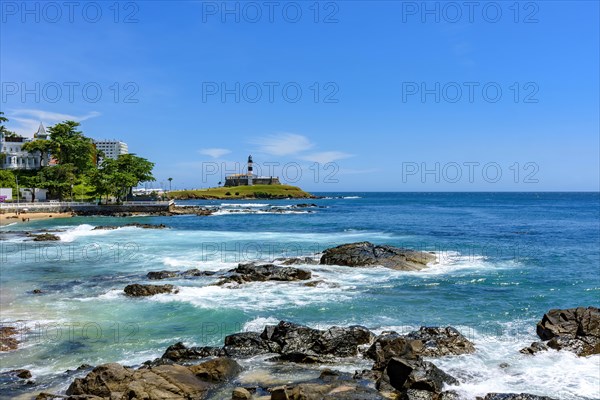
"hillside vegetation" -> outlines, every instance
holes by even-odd
[[[313,198],[314,196],[309,193],[304,191],[298,187],[289,185],[255,185],[251,186],[220,187],[207,189],[174,191],[168,193],[168,198],[181,200],[190,199],[261,199],[306,198]]]

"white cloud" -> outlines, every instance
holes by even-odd
[[[280,134],[264,136],[251,142],[251,143],[258,146],[259,151],[272,155],[281,156],[295,154],[309,149],[315,146],[304,136],[291,133],[282,133]]]
[[[10,125],[8,129],[16,132],[17,134],[28,137],[32,136],[37,130],[41,121],[46,127],[68,120],[71,120],[80,122],[101,115],[99,112],[93,111],[81,116],[65,114],[33,109],[16,109],[6,113]]]
[[[338,151],[326,151],[324,152],[318,152],[305,155],[299,158],[305,160],[310,161],[322,164],[324,164],[351,157],[354,155]]]
[[[227,149],[221,148],[204,148],[206,149],[201,149],[199,152],[200,154],[207,155],[213,158],[219,158],[224,155],[231,153],[231,151]]]

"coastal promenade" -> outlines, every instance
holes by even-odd
[[[125,202],[118,204],[99,204],[87,202],[46,202],[24,203],[6,203],[0,204],[0,220],[5,221],[15,220],[40,219],[55,217],[67,217],[75,215],[109,215],[138,214],[155,214],[166,213],[174,208],[175,202],[171,200],[169,201],[135,201]]]

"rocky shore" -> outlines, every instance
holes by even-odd
[[[333,399],[359,400],[392,399],[415,400],[459,400],[456,390],[461,384],[460,380],[443,371],[432,362],[424,359],[473,353],[477,351],[475,345],[453,327],[423,327],[407,334],[384,332],[378,335],[363,326],[333,327],[321,330],[281,320],[277,325],[268,325],[260,332],[242,332],[226,336],[222,347],[189,347],[180,342],[170,345],[161,357],[134,368],[113,363],[97,366],[84,376],[75,378],[64,394],[39,393],[37,399],[101,400],[136,399],[203,399],[310,400]],[[542,340],[558,337],[580,340],[592,345],[589,354],[600,354],[600,309],[593,307],[551,311],[544,315],[538,326],[538,334]],[[312,379],[302,379],[282,386],[265,384],[259,381],[252,384],[241,384],[238,377],[258,357],[268,357],[268,361],[274,365],[287,365],[300,371],[307,365],[323,364],[320,374]],[[355,358],[372,360],[372,368],[349,373],[334,370],[336,362]],[[522,393],[490,393],[477,400],[551,400],[551,398]],[[562,347],[561,351],[574,351],[579,356],[578,347]],[[20,370],[13,373],[29,376],[26,372]]]

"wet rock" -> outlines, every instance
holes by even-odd
[[[236,376],[242,369],[240,365],[233,359],[226,357],[221,357],[196,365],[190,367],[190,370],[199,378],[211,382],[223,382]]]
[[[224,351],[220,348],[214,347],[187,347],[181,342],[176,343],[176,344],[169,346],[161,358],[170,360],[176,362],[178,362],[214,356],[220,356],[224,355]]]
[[[325,362],[337,357],[348,357],[357,355],[359,346],[370,343],[375,337],[369,330],[361,326],[339,327],[332,327],[326,330],[319,330],[285,321],[281,321],[278,325],[267,325],[261,334],[254,332],[245,332],[226,336],[224,350],[230,356],[248,357],[259,354],[274,353],[279,354],[279,360],[308,363],[315,362]]]
[[[32,294],[41,294],[44,292],[40,289],[34,289],[33,291],[32,289]]]
[[[225,338],[223,350],[228,356],[241,357],[248,357],[263,354],[278,352],[279,348],[274,343],[270,343],[264,340],[258,332],[243,332],[230,335]]]
[[[421,360],[410,360],[398,358],[392,358],[388,363],[385,372],[389,379],[390,384],[399,391],[404,391],[410,389],[414,389],[423,390],[435,393],[441,393],[445,384],[457,385],[458,381],[454,378],[435,366],[433,363]]]
[[[252,395],[247,389],[240,387],[233,389],[232,396],[232,400],[251,400],[252,396]]]
[[[36,235],[32,235],[33,237],[33,241],[60,241],[60,237],[56,235],[49,233],[41,233],[43,234]]]
[[[29,379],[33,376],[32,375],[30,371],[26,369],[14,369],[16,370],[5,371],[7,372],[0,373],[0,376],[10,379],[18,378],[21,379]]]
[[[283,360],[299,362],[322,362],[324,357],[346,357],[358,355],[358,346],[368,344],[373,340],[374,336],[369,330],[361,326],[339,327],[332,327],[325,331],[315,329],[285,321],[281,321],[277,326],[266,326],[260,337],[269,342],[274,342],[281,348],[278,352]]]
[[[544,396],[540,396],[523,393],[518,394],[512,393],[490,393],[485,396],[482,400],[555,400],[552,398]],[[481,397],[477,399],[482,399]]]
[[[410,339],[419,340],[424,343],[420,355],[426,357],[437,357],[449,355],[457,355],[473,353],[475,349],[474,345],[456,329],[452,327],[422,327],[417,331],[409,333],[406,337]]]
[[[520,350],[521,353],[526,354],[535,354],[539,352],[548,350],[548,346],[542,342],[534,342],[528,347],[524,348]]]
[[[571,351],[580,356],[586,356],[596,354],[600,354],[600,309],[596,307],[581,307],[569,309],[554,309],[545,314],[542,319],[537,325],[537,334],[543,341],[547,341],[547,346],[557,350],[566,350]]]
[[[208,390],[212,388],[213,384],[199,379],[189,368],[178,365],[165,365],[144,369],[134,370],[113,363],[99,366],[95,368],[84,378],[76,378],[66,391],[68,396],[97,396],[101,398],[122,399],[121,398],[155,400],[170,398],[203,398]]]
[[[132,297],[140,297],[151,296],[159,294],[170,293],[176,293],[179,291],[172,285],[150,285],[136,284],[127,285],[124,289],[125,295]]]
[[[417,331],[412,332],[406,335],[401,335],[395,332],[384,332],[376,338],[374,342],[367,351],[366,355],[375,361],[374,369],[383,370],[391,358],[396,357],[413,360],[422,357],[437,357],[451,355],[469,354],[475,351],[474,345],[453,327],[422,327]]]
[[[336,399],[343,400],[379,400],[385,398],[376,390],[371,388],[360,386],[355,382],[349,381],[338,381],[330,383],[301,383],[287,387],[274,388],[271,393],[271,399],[308,400]]]
[[[188,270],[184,271],[180,274],[180,275],[184,277],[190,277],[207,276],[211,276],[216,274],[216,272],[214,271],[202,271],[196,268]]]
[[[153,280],[158,280],[172,278],[177,276],[179,272],[175,271],[170,271],[164,270],[162,271],[152,271],[147,273],[147,278]]]
[[[375,361],[372,369],[381,371],[385,369],[390,359],[396,357],[407,359],[416,360],[422,352],[424,347],[422,341],[409,339],[394,332],[386,332],[376,338],[374,342],[369,348],[366,353],[367,356]]]
[[[145,229],[165,229],[169,228],[166,225],[162,224],[157,225],[140,223],[128,223],[128,224],[117,226],[97,226],[92,229],[95,230],[112,230],[124,227],[135,227]]]
[[[369,242],[358,242],[339,246],[325,250],[320,260],[320,264],[356,267],[376,266],[379,265],[389,268],[398,270],[413,271],[421,270],[427,267],[427,263],[435,261],[436,257],[430,253],[423,252],[383,245],[375,245]]]
[[[296,265],[300,264],[309,265],[315,265],[319,264],[319,260],[312,257],[294,257],[292,258],[279,258],[274,260],[273,262],[278,264],[285,265]]]
[[[257,265],[253,263],[246,264],[239,264],[238,267],[230,271],[231,275],[218,282],[217,285],[221,285],[229,283],[241,283],[261,281],[286,281],[307,280],[311,278],[311,272],[297,268],[291,267],[282,267],[272,264],[267,264]]]
[[[0,327],[0,352],[14,350],[18,348],[19,341],[15,337],[20,332],[17,328],[9,326]]]

